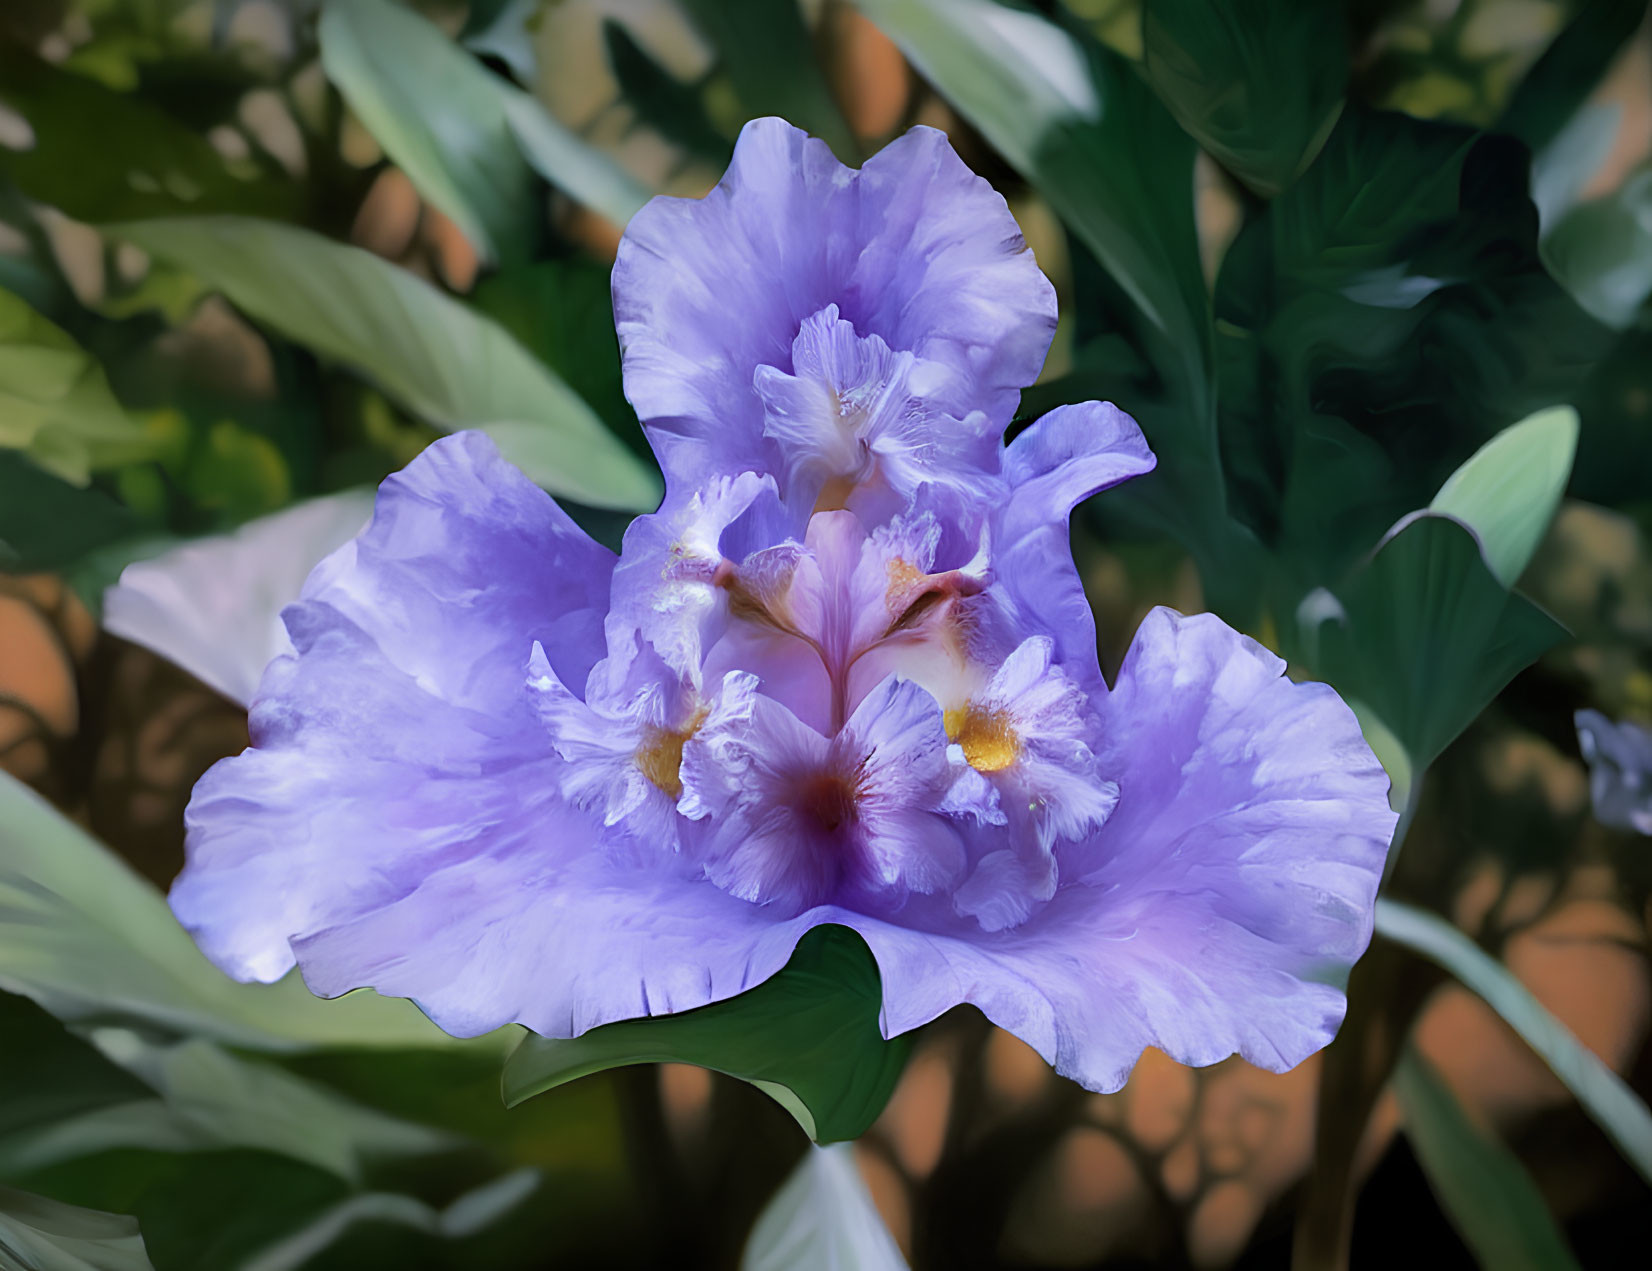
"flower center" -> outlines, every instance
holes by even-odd
[[[646,778],[673,800],[679,798],[683,789],[680,773],[683,750],[686,743],[699,729],[707,716],[708,710],[702,706],[696,713],[685,728],[679,729],[652,727],[646,732],[644,741],[635,752],[635,762]]]
[[[823,830],[830,833],[858,820],[858,784],[853,777],[828,771],[815,773],[804,779],[798,790],[796,804],[799,813],[815,822]]]
[[[986,710],[972,703],[964,707],[946,711],[944,717],[944,727],[949,738],[960,746],[967,762],[979,772],[1001,771],[1015,763],[1020,754],[1020,741],[1005,710]]]

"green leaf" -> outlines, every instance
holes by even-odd
[[[43,468],[74,485],[86,485],[92,468],[112,466],[148,457],[153,448],[150,439],[113,396],[100,365],[65,333],[12,293],[0,289],[0,447],[22,451]]]
[[[1413,1045],[1402,1054],[1392,1080],[1410,1142],[1440,1204],[1481,1265],[1501,1271],[1577,1271],[1578,1266],[1542,1196],[1512,1152],[1473,1123],[1452,1092]]]
[[[1473,531],[1492,574],[1507,588],[1512,588],[1529,562],[1556,511],[1570,474],[1578,440],[1579,420],[1575,408],[1556,405],[1503,430],[1450,476],[1429,506],[1432,511],[1454,518]]]
[[[542,1182],[536,1169],[524,1168],[503,1176],[460,1196],[441,1211],[407,1195],[373,1192],[354,1195],[318,1213],[296,1231],[259,1250],[255,1259],[246,1264],[244,1271],[295,1271],[334,1243],[346,1230],[358,1223],[389,1224],[448,1239],[462,1239],[484,1230],[522,1203]]]
[[[466,1045],[440,1032],[409,1003],[360,991],[330,1002],[311,996],[295,973],[276,985],[245,985],[232,982],[204,958],[153,887],[14,777],[0,772],[0,990],[29,997],[61,1020],[81,1025],[127,1024],[174,1035],[197,1035],[256,1050],[293,1051],[323,1046],[413,1047]],[[497,1037],[471,1046],[499,1045]]]
[[[1528,72],[1513,93],[1497,124],[1498,130],[1518,137],[1534,151],[1540,150],[1559,133],[1587,99],[1611,63],[1635,32],[1646,12],[1647,0],[1586,0],[1572,20]]]
[[[0,992],[0,1035],[6,1039],[0,1050],[0,1144],[19,1132],[56,1124],[96,1110],[144,1098],[152,1092],[148,1087],[26,998]]]
[[[1259,0],[1235,5],[1231,0],[1150,0],[1143,7],[1144,62],[1150,80],[1171,112],[1202,148],[1260,196],[1271,198],[1288,185],[1312,162],[1341,112],[1348,73],[1348,39],[1340,6],[1313,0]]]
[[[771,979],[739,996],[679,1014],[610,1023],[567,1041],[528,1035],[507,1062],[503,1077],[505,1100],[513,1106],[536,1094],[591,1073],[638,1063],[687,1062],[752,1082],[781,1102],[816,1143],[855,1139],[879,1116],[898,1078],[910,1046],[910,1038],[883,1039],[878,1026],[883,994],[876,964],[861,938],[846,927],[823,925],[806,932],[786,966]]]
[[[680,82],[633,39],[624,24],[611,18],[604,20],[602,31],[608,58],[622,96],[644,121],[668,140],[701,157],[727,164],[731,149],[729,142],[713,125],[697,87]]]
[[[496,85],[506,121],[526,161],[546,179],[576,201],[604,215],[621,228],[651,198],[651,192],[606,155],[589,145],[559,123],[533,96],[500,82]]]
[[[208,1041],[195,1039],[167,1046],[151,1046],[127,1031],[106,1029],[95,1034],[103,1052],[148,1085],[144,1097],[89,1110],[0,1138],[0,1174],[16,1176],[120,1147],[177,1152],[240,1148],[268,1151],[299,1160],[358,1184],[367,1163],[441,1153],[464,1144],[461,1138],[369,1109],[266,1063],[239,1058]]]
[[[1644,164],[1630,174],[1613,194],[1570,208],[1543,241],[1544,258],[1554,276],[1592,316],[1618,331],[1634,325],[1652,292],[1652,165]]]
[[[777,115],[825,141],[842,161],[851,162],[858,156],[856,145],[827,85],[797,0],[684,0],[684,6],[693,22],[715,48],[748,116]]]
[[[494,76],[419,14],[387,0],[347,0],[326,5],[318,27],[323,68],[367,129],[425,198],[453,220],[482,257],[490,261],[524,259],[532,238],[531,174],[505,120]]]
[[[1247,223],[1225,257],[1216,287],[1222,447],[1233,508],[1293,575],[1328,586],[1354,564],[1354,555],[1407,512],[1426,503],[1453,469],[1497,431],[1542,407],[1572,398],[1613,337],[1546,273],[1537,246],[1537,219],[1528,193],[1527,157],[1518,143],[1451,125],[1350,105],[1315,163],[1283,195]]]
[[[82,558],[86,553],[138,532],[142,525],[131,510],[94,487],[75,487],[50,474],[19,453],[0,451],[0,569],[21,572],[62,568]]]
[[[1454,520],[1425,511],[1402,521],[1363,566],[1338,589],[1330,606],[1305,613],[1311,664],[1345,696],[1365,701],[1406,747],[1415,768],[1428,765],[1514,676],[1567,634],[1561,626],[1524,598],[1507,590],[1491,573],[1471,532]]]
[[[57,207],[70,216],[88,222],[194,213],[239,212],[284,219],[297,211],[300,193],[292,181],[251,161],[229,163],[202,134],[132,94],[113,91],[94,80],[39,60],[12,41],[0,41],[0,101],[28,121],[34,142],[26,149],[0,148],[0,173],[35,201]]]
[[[660,480],[602,425],[587,403],[491,321],[404,270],[369,253],[295,228],[240,217],[137,222],[110,227],[120,237],[184,266],[258,320],[318,353],[363,371],[410,410],[445,429],[481,428],[493,437],[507,457],[548,490],[596,506],[646,511],[657,503]]]
[[[1126,60],[1100,45],[1075,23],[1059,25],[1021,5],[987,0],[860,0],[859,7],[899,46],[916,68],[1049,203],[1134,303],[1155,339],[1157,360],[1185,389],[1195,427],[1203,427],[1201,402],[1208,391],[1210,338],[1207,300],[1192,211],[1193,144]]]
[[[0,1186],[0,1263],[24,1271],[153,1271],[136,1218],[86,1209]]]
[[[875,1207],[855,1164],[853,1151],[847,1144],[807,1149],[802,1160],[759,1216],[740,1263],[741,1271],[902,1271],[908,1266]]]
[[[1626,1083],[1583,1044],[1533,996],[1508,968],[1485,952],[1458,928],[1437,915],[1388,898],[1379,898],[1376,905],[1376,931],[1386,939],[1420,954],[1440,966],[1487,1003],[1550,1068],[1642,1177],[1652,1184],[1652,1114]]]

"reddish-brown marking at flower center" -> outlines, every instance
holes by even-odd
[[[824,830],[832,832],[858,819],[859,790],[856,783],[851,777],[831,772],[818,772],[807,777],[798,789],[796,806],[801,813],[814,821]]]

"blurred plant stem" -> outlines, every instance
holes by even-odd
[[[1441,970],[1409,950],[1375,934],[1368,952],[1353,968],[1347,990],[1347,1014],[1336,1039],[1325,1049],[1317,1098],[1313,1160],[1295,1225],[1292,1271],[1344,1271],[1348,1267],[1360,1150],[1376,1105],[1402,1057],[1410,1030],[1433,989],[1447,977]],[[1414,773],[1385,865],[1382,884],[1386,889],[1417,812],[1427,769]]]

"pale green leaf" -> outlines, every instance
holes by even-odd
[[[829,1147],[810,1147],[791,1175],[762,1211],[748,1241],[741,1263],[741,1271],[904,1271],[907,1265],[877,1210],[855,1164],[853,1151],[846,1143]]]
[[[409,1003],[359,991],[329,1002],[311,996],[295,973],[276,985],[243,985],[230,980],[205,959],[152,886],[13,776],[0,772],[0,989],[29,997],[61,1020],[82,1025],[127,1024],[179,1035],[197,1035],[248,1048],[287,1052],[326,1046],[416,1047],[502,1044],[499,1036],[473,1043],[461,1043],[439,1031]]]
[[[547,490],[595,506],[647,511],[657,504],[660,479],[606,429],[589,405],[493,322],[406,271],[369,253],[297,228],[244,218],[208,217],[135,222],[111,227],[111,232],[186,268],[256,319],[321,355],[362,371],[414,413],[445,429],[481,428],[495,438],[504,454]]]
[[[324,66],[368,130],[426,198],[451,217],[485,257],[521,258],[529,244],[536,200],[531,197],[530,166],[573,199],[622,226],[648,198],[650,192],[609,158],[554,119],[537,100],[487,69],[418,14],[386,0],[345,0],[327,5],[320,26]]]
[[[1406,1134],[1443,1210],[1486,1271],[1576,1271],[1578,1266],[1540,1193],[1511,1151],[1472,1123],[1451,1091],[1414,1047],[1407,1047],[1396,1068],[1391,1084],[1404,1118]]]
[[[387,1223],[450,1239],[461,1239],[486,1229],[520,1204],[541,1185],[539,1171],[523,1167],[459,1196],[446,1208],[438,1211],[410,1196],[377,1192],[354,1195],[323,1212],[297,1231],[262,1250],[244,1264],[242,1271],[295,1271],[338,1239],[349,1227],[361,1222]]]
[[[505,123],[492,74],[416,12],[385,0],[349,0],[326,5],[318,27],[323,67],[365,127],[425,199],[450,217],[482,257],[493,261],[526,257],[531,235],[531,175]]]
[[[11,1271],[152,1271],[136,1218],[88,1209],[0,1186],[0,1265]]]
[[[1437,963],[1489,1004],[1550,1068],[1642,1176],[1652,1184],[1652,1113],[1626,1084],[1537,1000],[1509,969],[1477,946],[1469,937],[1441,917],[1388,898],[1377,899],[1376,928],[1380,935]]]
[[[1498,433],[1448,478],[1430,504],[1432,510],[1460,521],[1475,534],[1489,568],[1504,587],[1512,587],[1524,570],[1554,516],[1570,474],[1579,434],[1579,416],[1571,406],[1556,406],[1538,412]]]
[[[76,485],[86,485],[92,469],[145,459],[154,447],[141,426],[126,413],[110,391],[101,366],[68,335],[11,292],[0,289],[0,446],[22,451],[48,471]]]

